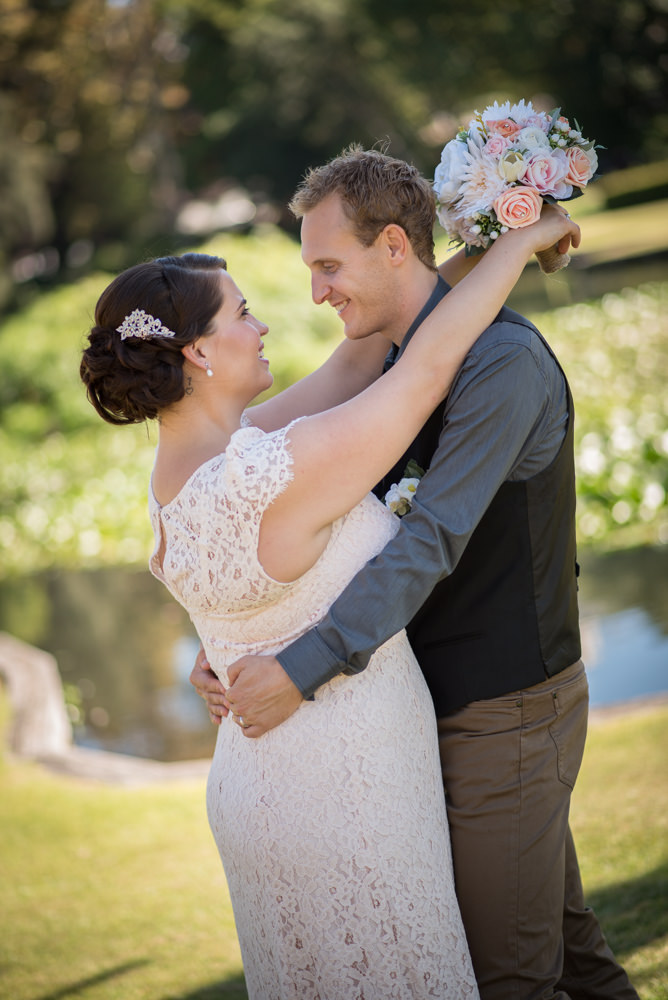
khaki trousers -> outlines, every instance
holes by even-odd
[[[543,683],[502,697],[475,702],[438,720],[441,760],[447,803],[457,893],[482,1000],[639,1000],[636,993],[606,943],[594,913],[585,906],[576,855],[568,823],[571,793],[581,764],[587,728],[588,685],[581,661]]]

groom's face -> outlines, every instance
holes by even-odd
[[[395,270],[390,266],[388,252],[382,233],[371,247],[364,246],[355,235],[352,222],[346,215],[339,194],[332,194],[303,216],[301,231],[302,258],[311,272],[312,298],[318,304],[328,302],[342,319],[346,338],[357,340],[379,331],[392,340],[397,320],[399,289]]]

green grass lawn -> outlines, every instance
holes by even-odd
[[[205,816],[203,780],[133,789],[112,787],[55,776],[34,765],[5,761],[0,766],[0,885],[0,995],[7,1000],[205,1000],[246,997],[227,888]],[[648,710],[593,723],[572,813],[587,896],[601,916],[609,941],[632,975],[643,1000],[668,998],[668,783],[667,779],[668,705],[658,705]]]

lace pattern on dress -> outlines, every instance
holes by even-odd
[[[221,721],[206,794],[209,821],[224,864],[242,952],[249,1000],[477,1000],[478,994],[455,895],[433,707],[426,683],[402,632],[381,647],[361,675],[336,677],[290,718],[258,740],[249,740],[230,718]],[[150,566],[190,613],[214,670],[224,679],[226,667],[244,653],[277,650],[319,621],[348,581],[398,530],[399,520],[371,495],[333,525],[329,544],[314,566],[298,580],[285,584],[269,579],[259,562],[257,548],[262,514],[293,476],[287,428],[269,434],[249,425],[236,431],[225,453],[202,465],[170,504],[160,508],[153,496],[149,501],[157,545]],[[163,573],[156,559],[164,536]]]
[[[257,546],[262,516],[269,505],[285,489],[292,477],[292,459],[286,440],[294,422],[270,435],[251,425],[234,432],[225,452],[200,466],[173,500],[161,507],[150,495],[150,512],[156,543],[149,565],[151,570],[192,614],[201,611],[227,613],[248,608],[285,585],[271,579],[265,572],[258,573]],[[161,566],[158,558],[164,536],[165,550]]]

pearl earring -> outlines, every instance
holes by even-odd
[[[204,364],[205,364],[206,373],[207,377],[213,377],[214,374],[212,370],[209,365],[208,361],[205,360]]]

